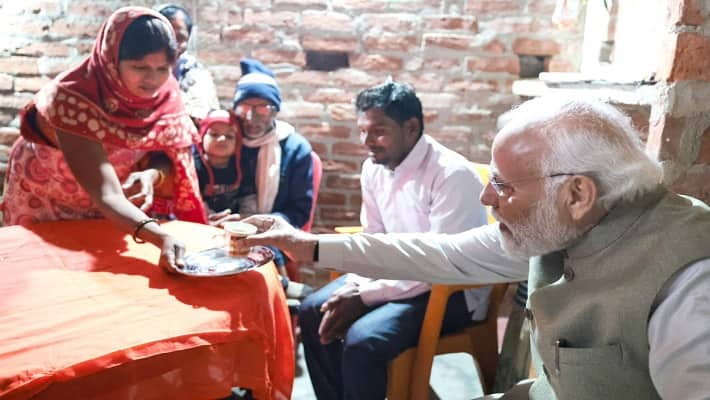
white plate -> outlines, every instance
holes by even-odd
[[[217,247],[189,254],[185,258],[185,268],[177,270],[179,273],[190,276],[204,277],[229,275],[241,273],[265,264],[273,259],[273,253],[269,248],[261,246],[255,246],[250,249],[249,255],[240,257],[230,256],[227,252],[224,247]]]

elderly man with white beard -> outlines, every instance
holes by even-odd
[[[418,280],[439,283],[494,283],[530,280],[526,314],[531,323],[531,348],[538,376],[533,382],[523,382],[504,394],[486,397],[509,399],[706,399],[710,390],[710,208],[702,202],[670,192],[662,186],[662,167],[645,153],[629,118],[612,106],[596,100],[541,97],[524,103],[501,118],[506,121],[493,143],[490,182],[481,195],[482,203],[491,207],[499,223],[452,235],[395,234],[319,235],[305,234],[272,217],[255,217],[250,221],[260,226],[260,233],[247,239],[250,245],[272,244],[290,253],[295,259],[316,261],[316,267],[340,269],[378,278]]]

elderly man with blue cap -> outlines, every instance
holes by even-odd
[[[234,203],[230,207],[230,211],[244,217],[253,214],[274,214],[282,217],[295,226],[302,227],[308,222],[313,202],[313,172],[311,146],[305,138],[296,132],[294,126],[276,118],[281,106],[281,93],[272,71],[255,59],[244,59],[240,62],[242,75],[237,84],[233,100],[233,110],[241,127],[243,137],[239,163],[242,178]],[[302,298],[311,290],[306,286],[290,282],[287,289],[287,295],[292,298]],[[275,261],[280,270],[284,273],[285,256],[275,248]]]

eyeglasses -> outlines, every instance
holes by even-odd
[[[556,173],[537,177],[531,177],[518,180],[504,182],[498,181],[495,176],[489,176],[489,182],[492,187],[499,197],[502,197],[511,194],[513,189],[512,184],[530,181],[538,180],[563,176],[579,175],[583,173]]]
[[[244,117],[251,112],[251,117],[256,116],[262,118],[266,118],[271,116],[276,109],[276,107],[270,104],[265,104],[253,105],[241,103],[234,108],[234,112],[239,116]]]

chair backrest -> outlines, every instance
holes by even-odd
[[[314,221],[317,202],[319,191],[320,184],[322,176],[322,162],[318,155],[313,150],[311,153],[312,158],[313,170],[313,201],[309,219],[306,223],[301,229],[307,232],[311,230]]]

